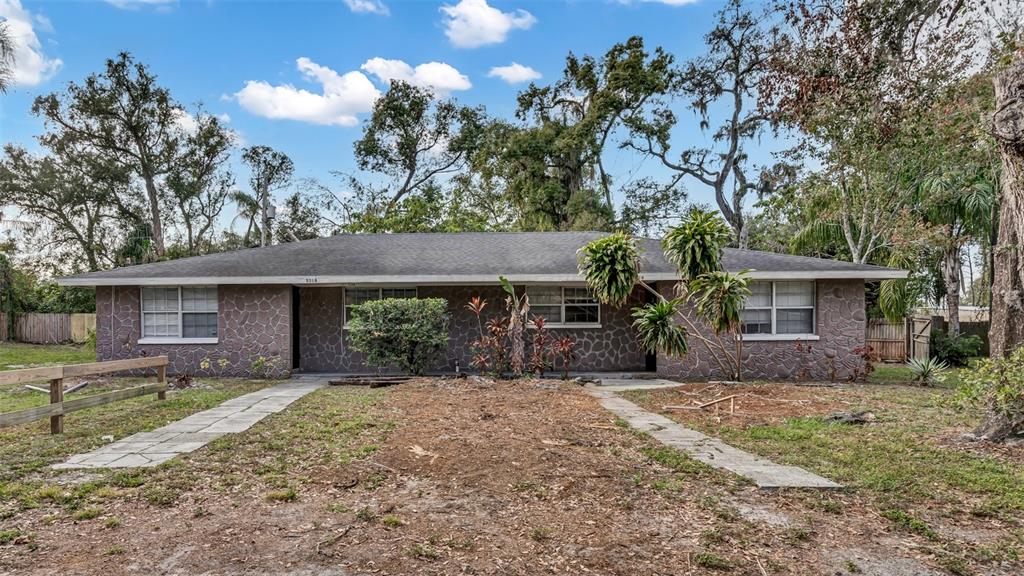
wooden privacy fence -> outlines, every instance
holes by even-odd
[[[884,361],[904,361],[907,357],[907,327],[905,321],[893,323],[883,319],[873,318],[868,321],[866,343],[872,347],[879,360]]]
[[[70,342],[81,343],[87,340],[90,332],[95,331],[96,327],[96,315],[91,313],[87,314],[59,314],[30,313],[19,315],[15,318],[13,335],[7,333],[8,329],[5,315],[0,314],[0,341],[13,340],[21,342],[39,344],[53,344]]]
[[[890,322],[884,319],[869,319],[867,327],[866,343],[872,347],[878,360],[902,362],[910,358],[924,359],[929,357],[933,318],[926,316],[917,316],[897,322]]]
[[[11,384],[24,384],[44,379],[49,380],[50,404],[8,413],[0,413],[0,428],[18,425],[49,417],[51,434],[63,433],[63,417],[67,413],[143,395],[156,393],[159,400],[166,398],[166,368],[168,361],[166,356],[60,366],[33,368],[0,372],[0,385]],[[69,378],[140,369],[156,368],[157,382],[140,386],[77,398],[64,401],[64,379]]]

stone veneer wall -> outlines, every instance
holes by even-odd
[[[218,287],[218,344],[138,344],[141,333],[140,288],[136,286],[100,287],[96,289],[97,313],[97,359],[102,361],[147,356],[167,355],[169,359],[168,372],[172,374],[188,373],[198,375],[251,376],[253,365],[261,356],[272,361],[273,366],[267,366],[267,376],[280,377],[290,375],[292,363],[291,336],[291,287],[279,285],[223,285]],[[210,367],[205,370],[199,367],[204,359],[210,359]],[[220,359],[228,361],[224,367],[220,367]]]
[[[299,335],[300,368],[308,372],[365,372],[371,369],[362,364],[362,355],[350,348],[342,327],[342,289],[329,287],[301,287],[300,293]],[[637,342],[631,327],[630,309],[639,302],[640,294],[636,293],[636,301],[618,309],[603,305],[601,311],[601,328],[588,329],[576,328],[570,329],[554,328],[549,331],[556,337],[568,334],[576,339],[578,359],[573,369],[577,371],[642,371],[645,365],[645,354]],[[505,295],[499,286],[466,287],[462,286],[420,286],[417,295],[422,298],[434,297],[448,300],[451,317],[449,347],[445,356],[434,365],[432,371],[452,371],[457,359],[463,370],[470,370],[471,353],[469,344],[479,336],[476,317],[464,306],[472,296],[480,296],[488,301],[483,320],[505,313]],[[530,334],[527,330],[528,355]]]
[[[816,294],[816,333],[821,339],[804,343],[811,346],[810,352],[798,352],[795,341],[764,341],[744,343],[744,377],[756,379],[781,379],[794,378],[805,367],[812,379],[825,379],[829,377],[830,367],[834,367],[836,378],[845,378],[861,361],[852,349],[865,344],[866,334],[865,290],[863,280],[818,280]],[[657,364],[659,376],[678,380],[720,378],[727,377],[707,350],[698,340],[691,338],[689,343],[690,351],[683,360],[659,355]],[[661,282],[657,289],[667,296],[672,292],[672,283]]]

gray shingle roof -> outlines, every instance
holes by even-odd
[[[378,283],[410,281],[455,283],[459,281],[492,282],[501,274],[513,280],[566,280],[577,276],[576,251],[585,244],[606,234],[601,232],[524,232],[520,233],[445,233],[345,234],[332,237],[126,267],[62,278],[60,282],[67,285],[153,284],[158,283]],[[753,269],[756,276],[795,274],[799,277],[826,277],[873,278],[898,276],[900,271],[886,268],[839,261],[734,249],[727,249],[723,257],[728,270]],[[646,278],[654,280],[671,278],[675,269],[663,258],[658,239],[642,239],[642,270]]]

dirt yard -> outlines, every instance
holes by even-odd
[[[1019,510],[945,519],[977,537],[972,545],[948,538],[946,526],[919,528],[916,516],[880,512],[876,486],[858,485],[846,492],[762,492],[732,474],[713,470],[626,428],[575,385],[529,382],[484,384],[426,379],[379,390],[339,387],[317,391],[242,434],[224,437],[200,451],[151,471],[59,474],[41,469],[16,477],[6,473],[0,503],[0,574],[353,574],[742,574],[855,574],[900,575],[1021,573]],[[814,414],[859,400],[828,399],[822,389],[808,389],[806,398],[791,398],[780,417]],[[685,391],[649,393],[633,400],[653,406],[685,398]],[[694,425],[736,429],[732,442],[764,422],[723,426],[711,419]],[[773,457],[786,455],[768,442],[760,453]],[[969,459],[982,457],[951,448],[935,447]]]

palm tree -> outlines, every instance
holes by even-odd
[[[9,31],[7,22],[0,22],[0,93],[5,93],[10,84],[13,76],[14,54],[14,43]]]
[[[247,224],[246,230],[243,236],[243,244],[248,247],[255,245],[251,240],[254,231],[256,231],[258,237],[262,235],[260,232],[260,222],[263,213],[261,203],[256,197],[244,191],[236,190],[229,193],[229,199],[238,206],[238,213],[231,223],[232,228],[237,220],[241,218],[246,220]]]
[[[941,270],[946,290],[945,299],[949,317],[948,336],[955,338],[960,334],[959,310],[962,267],[962,253],[965,244],[972,239],[988,238],[993,222],[992,216],[996,201],[996,181],[992,173],[984,169],[962,169],[952,168],[925,180],[920,188],[921,202],[924,222],[938,228],[938,242],[942,257]]]
[[[740,313],[749,292],[745,271],[735,274],[723,270],[721,262],[723,248],[732,240],[732,230],[721,217],[710,211],[692,207],[680,225],[667,234],[662,244],[666,259],[678,268],[682,282],[676,287],[681,296],[670,300],[641,279],[639,251],[635,239],[621,232],[593,241],[579,250],[579,269],[594,297],[603,303],[615,306],[624,305],[637,285],[654,295],[655,302],[633,309],[634,326],[641,342],[647,350],[682,357],[688,350],[687,340],[692,337],[701,342],[725,374],[737,380],[742,380],[742,335],[740,329]],[[692,306],[697,313],[695,319],[680,309],[685,304]],[[705,336],[698,319],[713,333],[712,337]],[[722,339],[734,338],[733,351]]]

